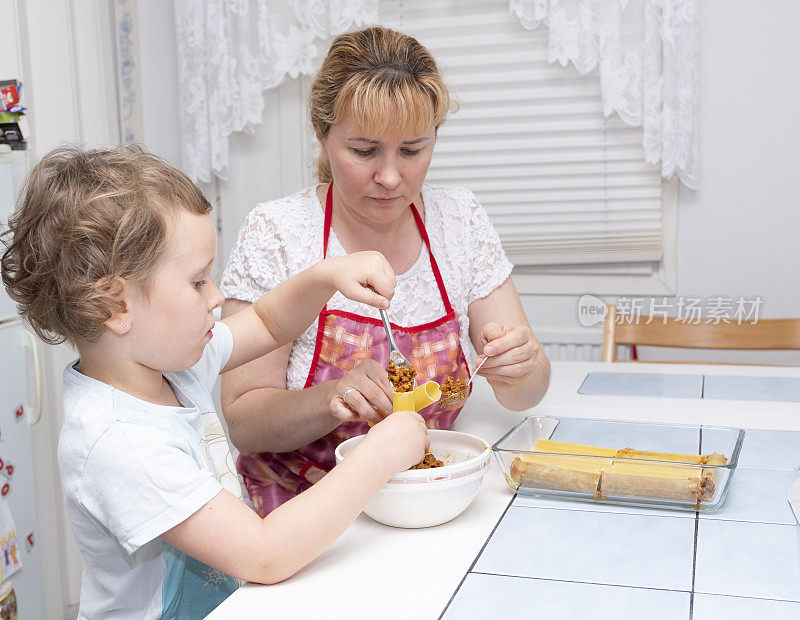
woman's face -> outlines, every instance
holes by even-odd
[[[324,153],[329,160],[335,187],[345,208],[352,210],[360,217],[376,223],[389,223],[400,217],[408,206],[419,194],[430,164],[435,140],[435,131],[433,127],[421,134],[410,135],[390,126],[382,135],[369,135],[354,122],[352,115],[349,111],[341,121],[331,126],[327,137],[319,139]]]

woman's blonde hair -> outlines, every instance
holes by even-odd
[[[3,282],[22,315],[42,339],[49,343],[95,341],[100,337],[104,322],[114,314],[125,310],[125,303],[119,296],[123,281],[130,284],[142,283],[146,295],[148,279],[165,253],[167,236],[167,219],[182,209],[198,214],[208,214],[212,208],[201,192],[188,177],[159,158],[136,147],[88,150],[69,145],[49,152],[28,174],[17,208],[2,239],[5,250],[0,261]]]
[[[331,125],[341,120],[348,111],[352,111],[357,124],[373,135],[380,135],[391,125],[417,134],[441,126],[453,103],[432,55],[413,37],[382,27],[376,26],[338,36],[334,41],[311,87],[310,100],[311,124],[319,137],[327,137]],[[332,182],[329,162],[320,154],[317,163],[317,177],[320,182]]]

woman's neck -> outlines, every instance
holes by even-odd
[[[376,222],[362,216],[357,211],[334,201],[331,226],[344,249],[348,253],[370,250],[380,251],[386,258],[396,274],[402,274],[412,267],[418,258],[422,247],[422,240],[410,208],[403,210],[397,219],[387,222]],[[328,185],[323,185],[317,190],[321,204],[325,205]],[[415,203],[421,216],[423,212],[421,197]]]

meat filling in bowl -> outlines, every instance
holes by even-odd
[[[429,450],[425,453],[424,460],[410,468],[411,470],[420,469],[435,468],[444,466],[444,462],[436,458],[434,454]]]

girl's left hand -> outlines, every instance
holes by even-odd
[[[487,379],[490,383],[510,386],[514,386],[524,381],[535,368],[540,357],[544,355],[541,346],[535,337],[531,328],[526,325],[519,325],[511,327],[488,321],[481,332],[480,340],[483,345],[482,357],[488,358],[477,373]]]
[[[389,307],[389,301],[393,295],[396,284],[395,274],[385,257],[377,251],[363,251],[339,257],[325,259],[323,263],[327,269],[326,272],[330,282],[347,298],[379,308],[385,309]]]

